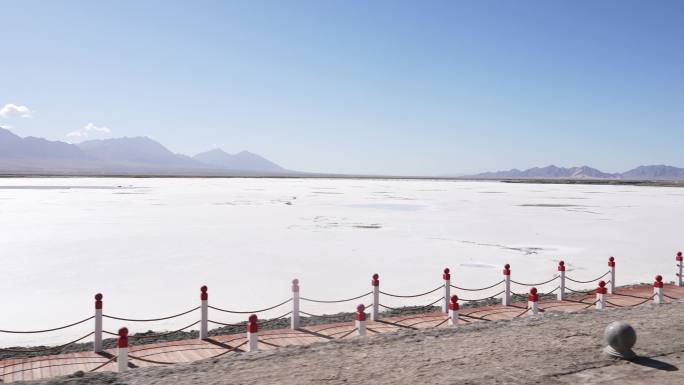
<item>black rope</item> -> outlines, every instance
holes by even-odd
[[[402,295],[392,294],[381,291],[380,292],[381,294],[386,295],[391,297],[402,298],[414,298],[423,296],[434,293],[438,290],[442,289],[444,286],[442,285],[440,286],[427,292],[414,295]]]
[[[6,373],[0,374],[0,377],[7,377],[13,374],[26,372],[28,371],[47,368],[70,366],[88,364],[96,364],[101,362],[99,361],[82,361],[80,362],[56,364],[50,364],[36,367],[24,368]],[[98,369],[103,366],[113,361],[111,360],[104,363],[104,365],[99,366],[95,369]],[[16,365],[21,364],[20,362]]]
[[[610,301],[606,300],[605,302],[608,304],[609,304],[616,307],[621,307],[630,306],[628,305],[622,305],[616,304]]]
[[[459,317],[463,317],[475,319],[485,321],[492,321],[482,317],[473,316],[469,314],[459,314]]]
[[[597,299],[597,300],[592,303],[591,303],[586,306],[582,308],[583,309],[581,310],[586,309],[592,306],[596,305],[596,302],[597,304],[600,300]]]
[[[653,298],[656,294],[654,293],[652,296],[646,299],[645,300],[633,305],[630,305],[633,307],[638,306],[652,300]]]
[[[491,296],[479,299],[467,299],[459,298],[459,301],[472,302],[476,302],[485,300],[490,299],[496,299],[496,297],[506,292],[505,291],[505,290]]]
[[[292,314],[292,311],[290,311],[278,317],[263,321],[258,320],[258,325],[265,325],[269,323],[277,321]]]
[[[180,363],[178,362],[173,362],[159,361],[138,357],[130,354],[127,356],[131,359],[138,360],[144,362],[156,364],[165,365],[172,365]]]
[[[350,335],[358,330],[358,328],[355,328],[345,334],[339,337],[336,338],[338,339],[342,339]]]
[[[248,311],[236,311],[223,309],[211,306],[207,306],[211,309],[227,313],[236,314],[245,314],[258,313],[268,311],[279,307],[293,300],[290,297],[289,299],[271,307],[263,309]]]
[[[224,323],[212,320],[208,320],[209,323],[211,323],[223,326],[230,327],[246,326],[246,321],[244,321],[240,323],[232,324]]]
[[[605,273],[597,278],[591,280],[585,281],[576,280],[566,276],[565,278],[570,281],[577,283],[583,283],[581,284],[587,283],[591,283],[600,279],[603,278],[610,273],[610,270]]]
[[[443,296],[435,301],[429,304],[428,305],[415,307],[411,306],[411,308],[418,309],[423,309],[431,307],[445,298]],[[391,307],[381,304],[378,305],[382,307],[391,310],[402,310],[402,308],[395,308]]]
[[[549,295],[560,289],[560,286],[557,286],[557,287],[550,291],[546,293],[539,293],[537,294],[541,296],[548,295]]]
[[[230,324],[212,320],[208,320],[208,322],[219,325],[227,327],[233,327],[246,326],[247,322],[248,321],[244,321],[239,323],[234,323]],[[281,319],[291,314],[293,312],[289,311],[291,312],[285,313],[285,314],[275,318],[263,321],[259,320],[258,323],[260,325],[264,325]]]
[[[524,283],[511,280],[512,283],[524,286],[540,286],[551,282],[559,278],[561,276],[556,275],[551,279],[547,281],[539,283]]]
[[[517,318],[520,317],[525,314],[529,311],[531,310],[529,308],[525,308],[523,311],[513,317],[513,318]]]
[[[149,322],[166,320],[175,318],[191,313],[201,308],[198,306],[182,313],[166,317],[155,318],[151,319],[131,319],[107,315],[103,315],[103,317],[107,318],[121,321],[136,322]]]
[[[465,288],[459,287],[452,285],[450,285],[452,288],[465,291],[481,291],[489,289],[497,286],[506,281],[504,280],[502,280],[498,282],[487,287],[481,288],[474,288],[476,289],[469,288]]]
[[[90,370],[88,371],[90,372],[94,372],[100,369],[108,364],[117,360],[118,358],[118,356],[114,356],[105,362]]]
[[[189,325],[177,330],[165,333],[158,334],[144,335],[132,335],[127,338],[134,339],[150,339],[160,337],[162,337],[175,334],[191,327],[199,323],[200,321],[198,320]]]
[[[347,302],[362,298],[369,295],[373,293],[373,291],[369,292],[353,298],[338,300],[318,300],[306,298],[299,298],[303,301],[318,303],[340,303]]]
[[[308,313],[300,310],[300,313],[310,317],[324,318],[339,317],[339,315],[320,315]]]
[[[238,349],[244,345],[249,341],[245,341],[240,344],[229,349],[223,352],[208,358],[217,358],[226,354],[234,351]]]
[[[30,331],[16,331],[4,330],[0,330],[0,333],[21,334],[33,334],[49,332],[54,331],[61,330],[74,326],[78,325],[93,319],[95,317],[93,316],[87,318],[80,321],[76,322],[63,326],[50,329]]]
[[[594,290],[584,291],[574,290],[568,287],[565,288],[565,289],[573,293],[584,294],[590,294],[595,291]]]
[[[652,298],[650,298],[642,297],[633,295],[620,293],[615,292],[611,294],[614,295],[628,297],[640,299],[646,299],[648,300]]]
[[[24,353],[35,353],[52,351],[64,348],[71,345],[76,343],[94,334],[94,332],[91,332],[86,335],[77,339],[62,345],[41,349],[20,349],[0,348],[0,352]]]
[[[436,325],[432,327],[438,327],[442,325],[451,319],[451,317],[448,317]],[[457,324],[457,320],[458,321],[457,319],[454,323],[455,324]]]

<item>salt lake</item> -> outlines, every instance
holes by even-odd
[[[289,298],[292,278],[300,279],[301,296],[324,299],[346,298],[369,291],[371,275],[379,272],[383,291],[402,294],[421,293],[441,285],[442,268],[451,267],[453,285],[478,288],[502,279],[502,265],[510,263],[514,280],[537,282],[553,277],[559,259],[566,260],[569,275],[589,279],[606,272],[608,256],[617,258],[617,284],[650,282],[658,272],[668,281],[674,280],[674,253],[683,247],[684,189],[663,187],[539,184],[430,180],[328,179],[81,178],[4,178],[0,180],[0,330],[42,329],[76,321],[93,314],[93,294],[103,292],[105,314],[136,318],[148,318],[178,313],[199,305],[199,286],[208,285],[211,305],[236,310],[261,309]],[[61,342],[93,330],[89,323],[68,330],[40,335],[0,335],[0,346]],[[198,312],[178,319],[140,325],[105,319],[105,331],[128,325],[134,331],[172,329],[193,322]],[[323,313],[354,310],[355,302],[341,305],[301,305],[304,311]],[[387,299],[387,306],[430,303],[432,296],[415,299]],[[243,321],[247,315],[230,315],[213,312],[209,318],[224,322]],[[288,311],[287,305],[264,315],[276,316]]]

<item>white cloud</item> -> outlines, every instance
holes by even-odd
[[[98,126],[93,123],[89,123],[77,131],[70,132],[65,136],[72,138],[87,138],[93,135],[104,134],[108,134],[112,131],[108,127],[104,126]]]
[[[9,103],[0,109],[0,117],[7,118],[16,118],[14,117],[31,118],[31,112],[29,108],[25,106],[21,105],[17,105]]]

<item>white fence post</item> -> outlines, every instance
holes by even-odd
[[[676,257],[677,269],[678,271],[676,275],[677,279],[675,281],[677,286],[684,286],[683,281],[683,273],[684,263],[682,253],[681,251],[677,253]]]
[[[449,317],[448,324],[450,326],[456,327],[458,324],[459,314],[459,310],[460,308],[458,302],[458,295],[454,295],[450,297],[449,309],[448,312]]]
[[[510,280],[510,276],[511,272],[509,264],[505,264],[503,272],[505,285],[505,291],[502,298],[502,305],[505,306],[510,306],[511,304]]]
[[[247,326],[247,330],[248,350],[249,352],[258,351],[258,319],[256,314],[249,315]]]
[[[662,276],[658,274],[655,278],[655,281],[653,285],[654,291],[654,303],[657,304],[662,304],[663,302],[663,287]]]
[[[599,287],[596,290],[596,309],[600,310],[604,310],[606,305],[605,300],[605,296],[607,292],[606,285],[605,281],[601,280],[598,284]]]
[[[533,315],[537,315],[539,313],[538,306],[538,297],[537,290],[534,286],[530,290],[528,297],[528,304],[529,314]]]
[[[207,286],[201,286],[201,311],[200,334],[200,340],[208,339],[208,294],[207,290],[208,290]]]
[[[300,327],[300,308],[299,279],[292,279],[292,304],[291,325],[291,329],[295,330]]]
[[[118,372],[125,372],[128,368],[128,329],[124,327],[119,329],[118,334],[119,335],[117,343],[117,354]]]
[[[609,259],[608,264],[610,270],[610,274],[611,278],[610,277],[609,293],[612,294],[615,292],[616,283],[615,282],[615,258],[611,256]]]
[[[444,314],[449,312],[450,294],[450,269],[446,267],[443,271],[444,289],[444,295],[443,310]]]
[[[558,265],[558,269],[560,277],[559,293],[557,295],[557,299],[561,301],[565,300],[566,296],[565,295],[565,265],[564,261],[560,260]]]
[[[103,296],[101,293],[95,294],[95,316],[94,347],[94,352],[98,353],[103,351],[102,337],[103,333],[103,329],[102,308],[103,304],[102,300]]]
[[[380,297],[380,291],[379,286],[380,282],[379,280],[379,276],[377,273],[373,274],[372,278],[373,298],[373,302],[371,314],[371,320],[376,321],[380,319],[379,307]]]
[[[366,336],[366,320],[365,305],[359,304],[357,306],[357,310],[355,314],[355,325],[357,332],[358,336]]]

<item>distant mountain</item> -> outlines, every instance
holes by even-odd
[[[79,148],[71,144],[57,141],[49,141],[41,138],[31,137],[22,138],[14,134],[8,130],[0,127],[0,159],[69,159],[84,160],[89,158]]]
[[[82,151],[93,158],[109,163],[113,163],[122,165],[171,168],[207,169],[209,166],[184,155],[173,153],[159,143],[147,137],[124,137],[122,138],[86,141],[77,145]]]
[[[256,154],[244,151],[234,155],[229,154],[220,149],[215,149],[194,155],[194,159],[208,165],[214,166],[219,168],[237,170],[247,170],[257,172],[277,172],[275,173],[288,172],[284,168]]]
[[[641,166],[623,173],[610,174],[587,166],[566,168],[551,165],[546,167],[541,168],[537,167],[524,170],[513,169],[506,171],[489,172],[468,176],[464,178],[487,179],[594,179],[615,180],[619,179],[626,180],[684,180],[684,168],[662,165]]]
[[[572,179],[613,179],[618,177],[618,174],[608,174],[587,166],[566,168],[551,165],[546,167],[538,168],[540,167],[531,168],[523,171],[516,169],[506,171],[490,172],[473,175],[471,177],[486,179]]]
[[[244,151],[235,155],[212,151],[198,155],[198,159],[174,153],[159,143],[147,137],[122,138],[86,141],[76,145],[58,141],[51,141],[40,138],[30,137],[22,138],[0,126],[0,174],[36,174],[59,175],[65,174],[82,175],[167,175],[192,176],[269,176],[304,175],[297,172],[285,170],[276,164],[258,155]]]
[[[624,179],[638,179],[667,180],[684,180],[684,168],[680,168],[664,165],[652,165],[648,166],[640,166],[621,174]]]

